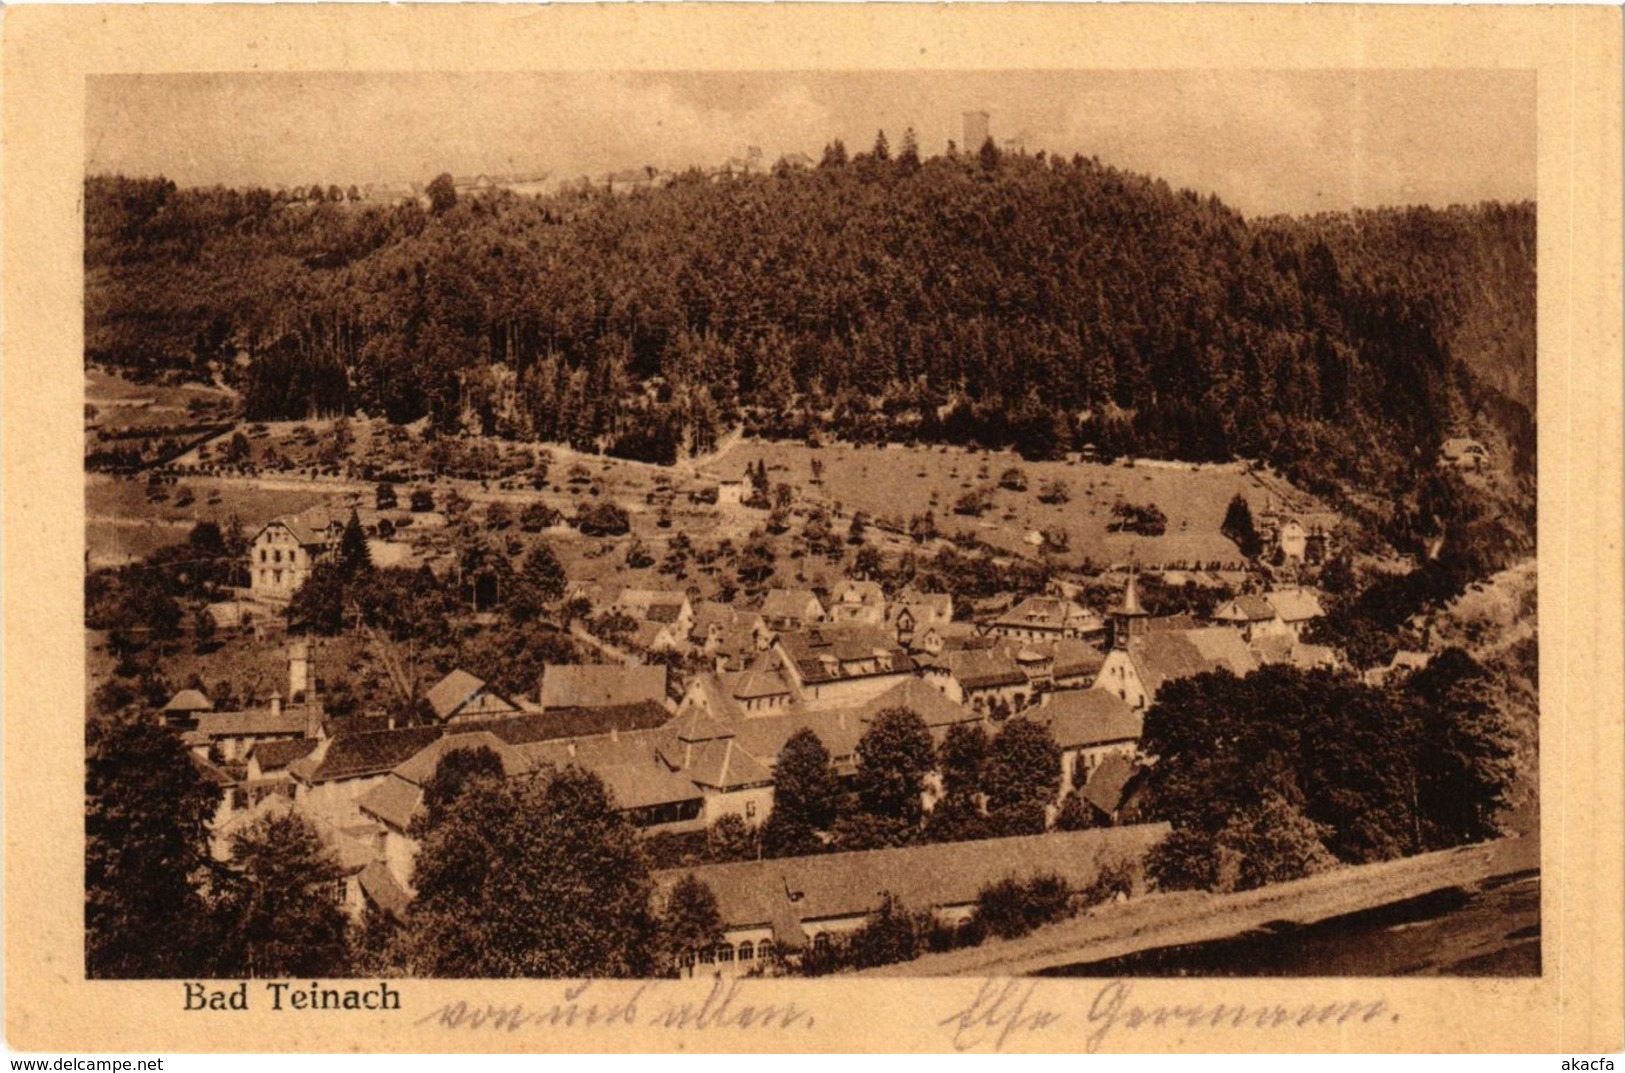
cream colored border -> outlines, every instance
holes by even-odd
[[[1102,1044],[1118,1050],[1589,1051],[1620,1048],[1622,822],[1620,491],[1620,11],[1600,8],[897,6],[859,6],[367,7],[246,6],[11,8],[4,21],[4,728],[6,1031],[13,1048],[62,1051],[345,1050],[946,1050],[954,1041],[939,1021],[972,1001],[978,981],[819,981],[757,985],[747,1000],[795,1004],[810,1014],[791,1029],[663,1028],[646,1023],[671,999],[703,997],[704,985],[663,984],[640,997],[637,1027],[576,1024],[454,1034],[413,1021],[451,998],[546,1009],[564,997],[562,983],[403,983],[404,1014],[181,1014],[178,984],[83,982],[81,949],[82,739],[81,247],[79,211],[86,73],[211,70],[822,69],[1497,67],[1539,71],[1540,503],[1545,977],[1537,981],[1331,980],[1134,983],[1135,1004],[1282,1004],[1383,999],[1383,1016],[1333,1027],[1115,1029]],[[1081,1051],[1096,1028],[1087,1015],[1099,983],[1044,981],[1027,1007],[1061,1015],[1047,1030],[1012,1032],[1006,1050]],[[597,984],[582,997],[626,1000],[631,990]]]

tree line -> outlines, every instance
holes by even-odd
[[[1189,458],[1267,457],[1308,482],[1349,481],[1380,490],[1401,483],[1455,421],[1479,415],[1519,429],[1520,459],[1532,461],[1533,204],[1416,208],[1250,221],[1222,203],[1081,157],[969,154],[897,157],[873,150],[826,155],[822,167],[716,180],[692,171],[664,188],[627,194],[578,190],[538,199],[498,192],[389,206],[279,201],[266,190],[178,189],[165,180],[96,176],[86,180],[87,358],[140,372],[218,367],[241,380],[250,416],[287,418],[356,411],[609,450],[666,460],[677,450],[706,450],[730,424],[794,436],[827,427],[847,437],[1012,445],[1037,458],[1091,442],[1107,453]]]

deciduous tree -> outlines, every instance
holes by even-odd
[[[638,837],[596,776],[571,767],[519,779],[479,779],[453,801],[444,819],[427,834],[416,859],[414,881],[418,892],[408,919],[405,944],[413,971],[426,976],[483,977],[626,977],[647,975],[655,969],[656,924],[651,907],[652,887]]]
[[[335,860],[310,820],[292,809],[266,814],[232,837],[230,862],[222,877],[220,903],[222,945],[220,971],[228,975],[255,977],[319,977],[343,974],[346,958],[346,918],[338,900],[343,876]]]
[[[172,978],[208,974],[214,935],[208,909],[200,890],[209,870],[207,824],[218,806],[221,791],[203,778],[171,731],[149,722],[92,720],[87,726],[87,769],[85,832],[85,946],[87,975],[96,978]]]

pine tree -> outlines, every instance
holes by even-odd
[[[1244,497],[1238,493],[1232,499],[1228,505],[1220,531],[1226,537],[1236,543],[1242,555],[1249,559],[1256,558],[1262,550],[1262,541],[1256,530],[1250,506]]]
[[[901,175],[907,176],[912,175],[919,171],[921,163],[918,147],[917,136],[912,126],[905,129],[900,151],[897,160],[898,170]]]
[[[356,512],[352,510],[341,537],[338,556],[342,575],[347,582],[372,570],[372,562],[365,534]]]
[[[779,752],[774,769],[774,807],[762,829],[762,848],[765,856],[783,856],[817,852],[820,845],[815,832],[828,829],[834,823],[840,790],[827,749],[813,730],[804,727],[789,738]]]

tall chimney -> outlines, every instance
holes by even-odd
[[[309,642],[305,640],[296,640],[290,644],[288,652],[288,696],[290,701],[302,695],[309,701],[310,679],[310,651]]]
[[[270,710],[273,716],[281,715],[282,710],[282,700],[279,694],[273,693],[270,699]]]

